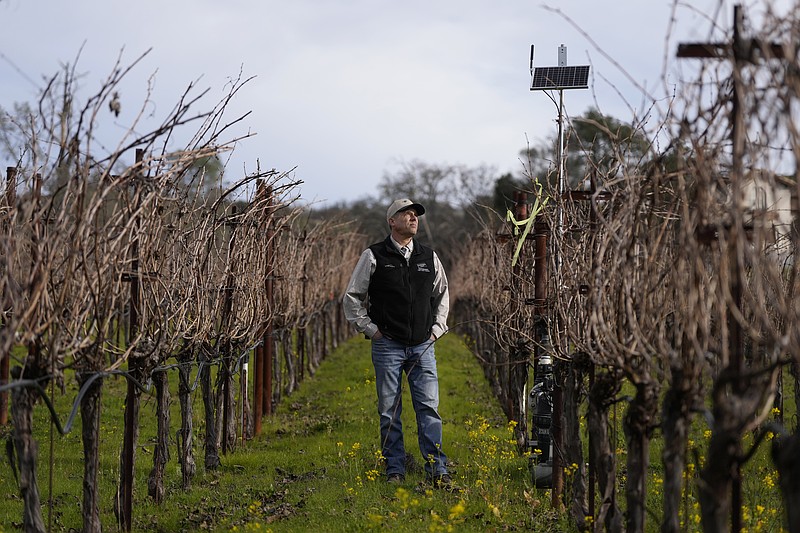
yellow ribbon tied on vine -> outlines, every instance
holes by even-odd
[[[520,226],[524,226],[522,234],[518,240],[512,260],[512,267],[516,265],[520,251],[524,242],[532,227],[536,217],[545,207],[550,197],[545,198],[540,204],[542,188],[542,184],[536,181],[537,188],[535,200],[529,217],[523,220],[517,221],[514,216],[511,210],[507,210],[506,222],[511,222],[514,226],[514,236],[519,235],[519,230]]]

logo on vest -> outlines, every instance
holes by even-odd
[[[423,272],[430,273],[429,266],[425,263],[417,263],[417,271],[419,272]]]

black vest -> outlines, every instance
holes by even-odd
[[[433,322],[432,294],[435,275],[433,250],[414,241],[414,248],[408,263],[392,242],[391,236],[384,241],[370,246],[377,263],[369,285],[369,306],[368,315],[382,333],[392,339],[409,346],[417,345],[429,339]]]

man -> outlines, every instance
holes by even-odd
[[[400,199],[393,202],[386,212],[391,234],[383,241],[372,245],[363,252],[354,270],[343,299],[344,316],[359,331],[371,339],[372,358],[375,371],[380,421],[381,451],[386,462],[387,481],[400,484],[405,478],[405,453],[401,420],[402,402],[402,374],[406,372],[418,427],[418,441],[425,465],[426,476],[435,487],[450,488],[452,482],[446,466],[447,459],[442,448],[442,421],[438,411],[439,398],[437,370],[433,342],[446,333],[449,308],[448,282],[437,253],[413,239],[418,230],[419,217],[426,213],[423,206],[408,199]]]

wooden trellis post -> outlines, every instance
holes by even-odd
[[[233,205],[231,211],[231,215],[223,225],[230,228],[231,234],[228,244],[228,272],[223,290],[223,304],[221,324],[220,328],[227,328],[232,319],[235,284],[235,277],[231,265],[236,243],[236,229],[238,225],[237,216],[237,207]],[[223,354],[222,407],[222,453],[226,456],[229,445],[229,424],[230,418],[233,414],[233,409],[231,405],[231,393],[230,388],[232,384],[231,375],[231,367],[232,361],[231,357],[232,343],[226,337],[223,348]],[[244,425],[241,431],[244,435]]]
[[[125,531],[131,531],[132,525],[132,498],[134,475],[135,441],[135,427],[138,423],[139,395],[136,384],[128,378],[125,404],[123,446],[121,464],[120,481],[117,494],[119,510],[118,521],[121,528]],[[131,265],[130,272],[123,278],[130,283],[130,298],[128,343],[133,342],[138,333],[140,300],[138,234],[140,226],[139,215],[137,211],[130,251]],[[136,149],[135,158],[137,169],[137,173],[141,173],[141,166],[144,155],[144,149]],[[136,369],[129,366],[129,372],[134,373]]]
[[[260,435],[263,416],[272,416],[272,380],[274,356],[274,281],[275,275],[274,268],[275,262],[274,255],[274,229],[273,188],[258,180],[256,199],[260,203],[264,203],[263,215],[266,219],[265,244],[265,278],[264,282],[266,315],[261,332],[261,343],[256,348],[254,356],[255,360],[254,369],[254,435]]]
[[[262,427],[263,399],[264,387],[263,381],[264,377],[263,364],[264,366],[264,351],[266,340],[265,331],[262,331],[262,342],[256,346],[254,353],[254,370],[253,414],[254,424],[254,435],[260,435]],[[256,203],[263,201],[266,193],[263,181],[259,180],[257,184]],[[266,322],[263,327],[266,328]]]
[[[755,64],[759,58],[784,58],[784,47],[776,43],[765,43],[756,39],[745,39],[742,34],[743,30],[743,14],[741,5],[735,5],[734,10],[733,33],[732,41],[728,43],[689,43],[679,44],[677,58],[725,59],[733,61],[731,127],[732,155],[731,182],[734,205],[741,205],[745,139],[743,107],[744,99],[744,86],[742,78],[742,69],[746,63]],[[742,393],[743,351],[743,342],[742,329],[730,308],[727,314],[729,366],[734,373],[734,389],[737,394]],[[728,256],[730,265],[730,292],[733,303],[737,308],[741,308],[742,300],[743,274],[738,261],[738,239],[745,228],[734,224],[728,230]],[[732,466],[731,507],[731,532],[739,532],[742,526],[741,507],[742,502],[741,489],[741,466],[736,460]],[[736,454],[742,454],[739,448]],[[741,449],[741,442],[736,445]]]
[[[3,220],[2,233],[7,236],[10,233],[16,201],[17,167],[7,167],[5,203],[7,210],[6,216]],[[0,386],[8,384],[10,376],[10,353],[0,354]],[[0,426],[5,426],[8,422],[9,400],[9,391],[2,391],[0,394]],[[6,252],[9,258],[13,257],[13,240],[9,239],[7,243],[7,248]],[[0,324],[0,327],[6,327],[6,324]],[[10,311],[3,309],[3,312]]]
[[[304,366],[309,363],[309,359],[306,348],[306,328],[307,324],[304,316],[298,327],[297,336],[298,373],[300,383],[304,380]],[[302,255],[303,261],[301,280],[301,307],[302,313],[305,313],[306,305],[307,279],[307,257],[305,253]],[[304,250],[307,245],[307,230],[304,230],[301,239]]]
[[[275,356],[274,329],[274,309],[275,253],[274,206],[273,191],[272,187],[268,187],[266,191],[268,199],[268,208],[267,212],[269,217],[267,236],[267,277],[265,287],[267,303],[269,312],[264,335],[263,394],[263,411],[265,416],[272,416],[273,369]]]
[[[611,199],[611,194],[606,191],[597,191],[596,175],[593,172],[590,178],[590,187],[588,191],[574,190],[567,191],[568,198],[573,201],[591,202],[589,230],[594,238],[597,228],[597,212],[595,202],[607,200]],[[594,518],[596,517],[595,510],[596,466],[591,459],[591,451],[588,463],[588,515]],[[592,361],[589,371],[589,390],[594,385],[595,371],[594,363]],[[596,255],[592,247],[591,260],[591,271],[593,272],[597,269],[596,260]],[[579,294],[588,294],[591,289],[589,285],[584,284],[579,287]],[[593,435],[589,431],[588,438],[588,448],[592,451],[593,443]]]
[[[526,439],[519,444],[525,446],[528,435],[526,414],[524,409],[526,392],[525,388],[528,378],[528,367],[530,363],[530,356],[527,343],[520,337],[517,342],[509,346],[508,382],[509,386],[508,394],[506,399],[508,412],[511,418],[517,420],[519,430],[518,434]],[[511,286],[513,295],[517,298],[519,304],[524,305],[528,303],[521,294],[523,287],[521,280],[523,259],[526,254],[522,251],[527,247],[523,244],[518,261],[512,268]],[[517,190],[514,194],[515,205],[514,210],[514,216],[518,222],[527,219],[529,215],[527,201],[527,194]]]
[[[262,417],[272,415],[272,379],[274,359],[274,280],[275,250],[274,241],[275,233],[273,229],[274,219],[273,190],[271,186],[266,186],[260,179],[257,185],[256,202],[264,204],[263,215],[265,219],[266,229],[264,236],[265,256],[265,276],[264,283],[266,315],[261,330],[261,343],[256,347],[254,355],[254,388],[253,401],[254,435],[260,435],[262,427]]]

